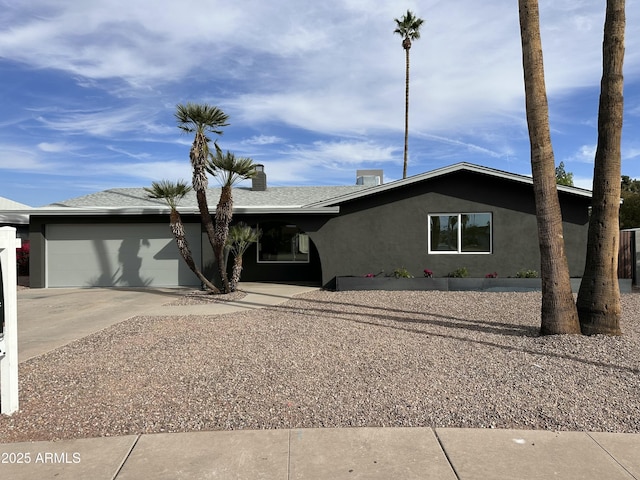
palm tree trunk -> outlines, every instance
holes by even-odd
[[[598,143],[595,159],[592,201],[592,210],[589,225],[585,270],[578,294],[577,306],[582,332],[587,335],[598,334],[621,335],[619,321],[621,313],[620,295],[617,271],[619,240],[619,210],[621,191],[621,137],[623,118],[623,72],[625,17],[625,0],[608,0],[604,30],[603,53],[603,69],[598,120]]]
[[[206,193],[208,186],[208,181],[206,169],[206,162],[208,151],[207,142],[205,136],[201,133],[197,132],[195,136],[193,144],[190,151],[190,157],[193,171],[192,184],[195,191],[198,205],[202,221],[210,243],[215,252],[215,235],[213,221],[209,211],[208,203]]]
[[[409,45],[405,46],[406,58],[406,65],[405,88],[405,121],[404,144],[403,171],[403,179],[407,177],[408,149],[408,133],[409,111],[409,79],[410,57],[409,53],[410,47],[410,42]]]
[[[580,333],[580,326],[571,288],[569,272],[564,246],[562,218],[556,186],[555,163],[550,134],[541,40],[539,25],[539,13],[537,0],[519,0],[519,10],[522,46],[527,120],[530,140],[532,172],[541,263],[542,297],[541,320],[541,334],[557,334]]]
[[[215,293],[220,293],[219,289],[214,285],[204,276],[195,263],[192,256],[185,233],[184,227],[180,215],[177,210],[172,209],[170,215],[170,226],[174,237],[176,241],[179,252],[193,273],[201,280],[205,287]]]
[[[243,259],[241,254],[237,254],[234,259],[234,262],[230,284],[230,287],[232,292],[236,291],[241,277]]]
[[[214,250],[220,274],[223,284],[223,288],[225,292],[230,292],[230,287],[227,272],[227,267],[225,259],[224,250],[229,230],[229,226],[232,220],[233,205],[232,192],[231,186],[223,185],[220,199],[216,209],[215,220],[215,246]]]

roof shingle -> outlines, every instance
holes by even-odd
[[[357,193],[370,187],[359,185],[351,186],[311,186],[289,187],[270,187],[265,191],[254,191],[249,188],[237,187],[233,189],[234,207],[297,207],[326,200],[347,194]],[[161,200],[148,198],[146,191],[142,188],[116,188],[66,200],[48,205],[44,208],[53,207],[61,207],[80,208],[84,207],[99,208],[116,208],[165,206],[165,202]],[[198,207],[195,194],[192,190],[178,205],[185,207]],[[209,188],[208,193],[209,202],[216,204],[220,196],[221,188]]]

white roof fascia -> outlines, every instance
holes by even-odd
[[[0,214],[0,224],[8,224],[25,225],[29,225],[29,215],[24,214],[20,213],[16,213],[12,211],[3,211]]]
[[[370,187],[364,190],[305,205],[305,208],[312,207],[323,207],[328,206],[390,190],[462,170],[486,174],[491,176],[528,184],[533,184],[533,178],[523,175],[515,174],[473,164],[463,162],[434,170],[377,186]],[[558,190],[577,195],[591,198],[592,194],[590,190],[580,188],[557,185]]]
[[[31,213],[32,207],[28,205],[13,201],[4,197],[0,197],[0,223],[2,224],[29,225],[29,214]]]
[[[30,213],[31,216],[73,216],[92,215],[97,216],[116,215],[132,215],[155,214],[170,214],[170,207],[43,207],[41,208],[34,208]],[[179,209],[179,213],[192,213],[186,210],[194,210],[191,208],[187,209]]]
[[[314,207],[290,206],[274,206],[276,207],[267,206],[235,207],[234,205],[233,212],[239,214],[263,214],[267,213],[284,214],[338,214],[340,210],[339,206]]]

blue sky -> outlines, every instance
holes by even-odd
[[[190,179],[188,152],[192,138],[180,132],[174,120],[175,105],[189,101],[217,105],[230,116],[230,124],[218,141],[222,148],[264,164],[270,185],[354,185],[357,168],[382,168],[387,182],[402,177],[405,54],[393,20],[409,9],[426,20],[411,52],[409,176],[462,161],[529,175],[530,161],[525,115],[517,2],[501,0],[408,1],[403,4],[370,0],[326,0],[320,3],[283,0],[194,1],[140,0],[0,0],[0,195],[34,207],[114,187],[145,186],[158,179]],[[586,0],[540,0],[546,76],[556,163],[563,161],[578,185],[590,189],[595,147],[605,1]],[[625,70],[625,108],[622,173],[640,179],[640,29],[640,2],[627,2],[627,27]]]

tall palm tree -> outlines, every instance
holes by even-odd
[[[409,52],[412,45],[412,41],[420,38],[420,29],[424,20],[415,16],[409,9],[401,19],[394,19],[397,26],[393,33],[399,34],[403,39],[402,46],[405,51],[406,63],[405,90],[405,124],[404,147],[403,179],[407,177],[408,147],[408,131],[409,109],[409,81],[410,59]]]
[[[170,227],[177,244],[179,252],[192,272],[201,280],[205,287],[215,293],[220,293],[218,288],[207,279],[196,265],[189,247],[181,217],[177,209],[178,204],[181,199],[193,189],[183,181],[173,182],[165,180],[158,182],[152,182],[151,188],[145,188],[149,198],[160,199],[164,199],[170,208]]]
[[[598,141],[595,158],[593,185],[592,210],[589,224],[585,270],[578,294],[577,305],[582,332],[587,335],[596,334],[621,335],[619,320],[621,313],[620,295],[617,274],[619,239],[619,211],[621,192],[621,137],[623,118],[623,70],[625,23],[625,0],[607,0],[603,46],[603,68],[598,120]]]
[[[241,276],[243,260],[243,255],[247,248],[253,243],[257,243],[261,235],[260,229],[254,229],[243,222],[241,222],[231,227],[230,226],[227,244],[234,256],[234,261],[230,283],[230,291],[236,291]]]
[[[541,321],[541,334],[581,333],[577,312],[572,293],[567,259],[564,244],[562,218],[556,185],[554,153],[551,142],[539,20],[538,0],[518,0],[519,10],[525,90],[526,112],[530,141],[532,172],[541,262],[542,296]]]
[[[196,134],[190,152],[190,158],[193,172],[192,185],[196,193],[197,201],[202,220],[211,245],[215,250],[215,235],[213,223],[209,210],[206,194],[208,183],[206,167],[210,151],[209,146],[210,139],[207,135],[211,133],[218,135],[223,133],[221,127],[227,126],[228,117],[220,108],[204,104],[195,104],[189,102],[185,105],[177,104],[175,116],[179,127],[183,132]]]
[[[218,179],[222,187],[221,194],[215,213],[215,240],[214,253],[219,270],[225,292],[230,292],[230,287],[227,272],[224,252],[233,212],[232,186],[242,180],[252,178],[256,172],[252,158],[237,157],[229,151],[224,152],[215,144],[216,154],[211,153],[207,166],[207,171]]]

